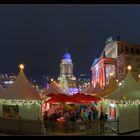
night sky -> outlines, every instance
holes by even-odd
[[[74,73],[77,77],[81,73],[86,73],[91,79],[91,66],[94,60],[94,58],[99,57],[105,44],[107,38],[111,36],[115,38],[120,35],[121,40],[126,40],[131,43],[140,44],[140,6],[122,5],[115,6],[111,5],[78,5],[74,5],[70,6],[66,5],[26,5],[10,5],[2,6],[1,4],[0,9],[0,73],[18,73],[18,64],[22,62],[26,65],[25,71],[26,75],[35,78],[40,77],[44,74],[50,74],[55,76],[59,76],[59,67],[62,56],[66,49],[66,47],[71,54],[74,65]]]

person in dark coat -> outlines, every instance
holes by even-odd
[[[100,131],[104,132],[104,124],[105,122],[104,118],[104,114],[105,113],[101,112],[100,119]]]

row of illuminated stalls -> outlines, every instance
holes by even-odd
[[[131,74],[131,72],[129,71],[121,86],[120,86],[113,91],[105,98],[100,102],[100,106],[102,106],[102,111],[106,112],[109,120],[113,120],[117,122],[116,125],[113,126],[113,129],[120,133],[120,134],[125,133],[132,131],[139,130],[140,128],[140,91],[140,87]]]

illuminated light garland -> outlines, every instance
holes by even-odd
[[[106,102],[111,103],[118,105],[139,105],[140,104],[140,100],[134,100],[136,101],[130,100],[113,100],[105,99],[102,101]]]
[[[40,100],[36,101],[38,100],[10,100],[4,99],[0,99],[0,104],[7,105],[13,105],[26,106],[30,107],[32,105],[36,105],[40,106],[42,103],[42,101]]]

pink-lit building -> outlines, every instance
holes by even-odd
[[[97,82],[99,83],[101,87],[105,87],[108,82],[109,82],[110,74],[110,73],[114,74],[115,77],[116,75],[116,60],[113,58],[108,58],[102,57],[98,59],[95,59],[95,60],[91,68],[92,72],[92,82],[94,86],[95,86]]]
[[[117,82],[122,82],[126,76],[127,74],[127,66],[130,65],[132,66],[132,74],[137,81],[138,77],[139,73],[140,75],[140,45],[133,44],[127,43],[129,42],[124,41],[109,39],[105,46],[105,47],[102,52],[100,57],[95,59],[91,67],[92,73],[92,81],[93,85],[96,85],[97,81],[99,83],[101,87],[105,87],[109,81],[110,73],[113,73],[116,78],[119,81]]]

